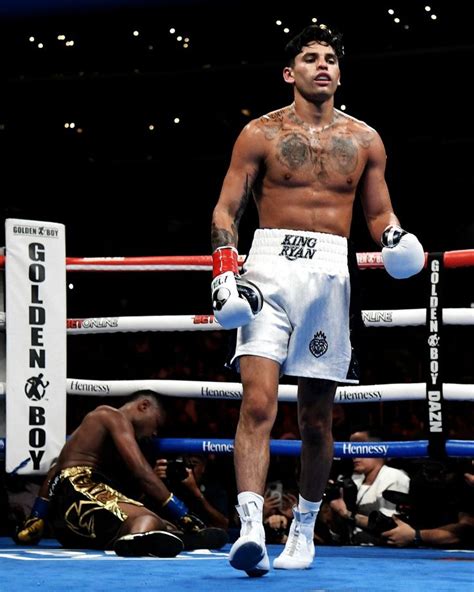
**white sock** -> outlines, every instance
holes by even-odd
[[[318,514],[322,501],[317,502],[313,502],[309,501],[303,498],[300,493],[298,503],[298,510],[302,513],[314,512],[317,517],[317,513]]]
[[[238,494],[237,499],[240,506],[247,504],[250,502],[254,502],[259,512],[262,513],[263,511],[263,506],[264,498],[260,495],[256,493],[249,491],[245,491]]]

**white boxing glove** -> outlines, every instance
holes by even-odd
[[[404,279],[419,273],[424,266],[425,262],[425,254],[422,245],[414,234],[408,233],[399,227],[390,225],[382,233],[381,241],[383,246],[382,251],[382,258],[386,271],[393,277],[397,279]]]
[[[260,311],[263,305],[263,297],[261,292],[255,284],[240,277],[238,273],[238,252],[233,246],[218,247],[213,254],[213,280],[211,286],[213,311],[216,319],[225,329],[233,329],[248,324]]]

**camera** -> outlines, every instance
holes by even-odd
[[[387,490],[382,493],[383,498],[396,506],[396,516],[405,523],[412,524],[413,510],[409,495],[405,493],[394,490]],[[369,513],[367,530],[375,535],[379,535],[383,532],[394,528],[398,525],[392,518],[387,516],[378,510],[375,510]]]
[[[325,501],[330,502],[341,497],[341,490],[342,484],[340,478],[334,482],[329,482],[323,494]]]
[[[375,535],[380,536],[384,532],[392,529],[397,526],[396,522],[390,517],[377,510],[375,510],[369,513],[368,520],[367,530],[371,533]]]
[[[351,477],[346,477],[340,476],[333,482],[329,482],[324,493],[324,500],[328,503],[341,497],[341,488],[342,490],[342,495],[347,507],[350,511],[354,511],[356,507],[357,487]]]
[[[183,458],[176,458],[178,459],[168,460],[167,462],[166,471],[167,479],[174,482],[181,482],[188,477],[187,466]]]

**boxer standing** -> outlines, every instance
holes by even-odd
[[[277,394],[280,373],[298,377],[298,419],[302,442],[300,493],[287,543],[273,566],[279,569],[302,569],[310,567],[314,556],[313,531],[332,460],[333,440],[331,431],[333,398],[338,383],[357,382],[357,377],[351,373],[351,345],[349,335],[349,310],[350,288],[347,245],[357,187],[370,234],[381,247],[385,268],[391,276],[403,279],[419,272],[424,264],[424,251],[416,236],[401,229],[393,210],[385,178],[386,153],[379,134],[365,123],[334,108],[334,96],[340,81],[339,59],[343,56],[342,37],[323,25],[312,25],[303,30],[286,47],[287,60],[283,72],[284,81],[293,87],[294,103],[249,122],[236,140],[230,163],[212,219],[213,272],[212,297],[216,319],[226,328],[239,327],[234,360],[241,372],[243,395],[234,453],[241,535],[230,550],[230,564],[252,576],[264,575],[270,569],[262,523],[263,492],[269,463],[269,437],[277,412]],[[251,194],[255,199],[260,223],[241,277],[238,270],[238,225]]]

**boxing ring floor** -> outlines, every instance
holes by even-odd
[[[168,592],[191,591],[195,592],[216,591],[286,592],[293,590],[300,592],[416,592],[420,591],[447,592],[462,590],[474,590],[474,551],[422,549],[404,549],[373,547],[318,547],[316,559],[311,570],[293,571],[272,570],[265,578],[252,579],[227,564],[228,545],[221,551],[200,550],[184,553],[174,559],[142,558],[119,558],[112,552],[68,550],[60,548],[54,539],[45,539],[37,547],[18,547],[9,538],[0,538],[0,592],[9,592],[14,590],[60,592],[80,591],[95,592],[161,590]],[[282,545],[268,545],[270,560],[281,552]]]

